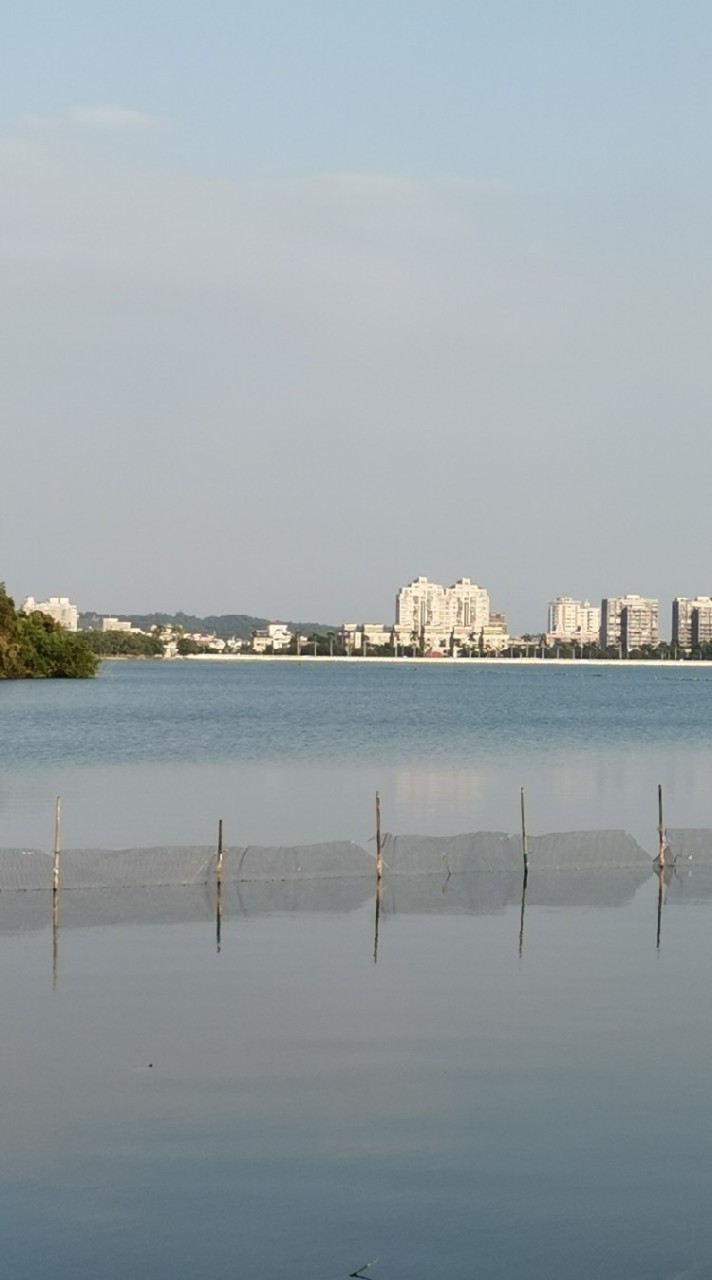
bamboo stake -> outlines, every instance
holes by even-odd
[[[218,887],[222,884],[223,861],[223,820],[219,818],[218,829],[218,839],[216,863],[216,874]]]
[[[59,887],[59,868],[60,844],[61,798],[57,796],[55,808],[54,837],[53,857],[52,886],[53,894],[57,894]]]
[[[665,865],[665,833],[663,817],[663,808],[662,785],[658,783],[658,834],[659,838],[658,859],[658,866],[663,869]]]
[[[526,822],[525,803],[525,792],[523,786],[520,790],[521,822],[521,828],[522,850],[525,884],[528,873],[528,861],[527,838]]]
[[[376,793],[376,871],[377,885],[382,881],[383,868],[381,834],[381,819],[380,796],[378,790]]]

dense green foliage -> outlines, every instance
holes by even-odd
[[[82,678],[93,676],[96,672],[98,661],[83,635],[66,631],[56,622],[42,613],[23,614],[15,609],[14,601],[7,595],[4,583],[0,583],[0,679],[57,677]]]
[[[155,634],[147,635],[118,631],[101,632],[97,631],[83,632],[93,653],[101,657],[127,656],[132,657],[161,657],[163,653],[163,645],[161,639]]]

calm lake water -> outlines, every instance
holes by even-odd
[[[0,1225],[5,1272],[14,1277],[184,1280],[215,1275],[338,1280],[372,1261],[371,1280],[424,1277],[663,1278],[712,1276],[712,1134],[708,1118],[712,1023],[705,975],[712,960],[712,888],[695,871],[667,885],[658,940],[658,880],[601,871],[601,882],[532,878],[525,915],[486,881],[462,911],[445,885],[427,912],[384,910],[374,965],[374,900],[366,891],[349,911],[250,912],[229,899],[218,950],[213,902],[204,890],[153,890],[127,905],[111,895],[101,908],[121,924],[81,927],[82,898],[61,902],[58,929],[37,918],[36,894],[16,928],[0,928],[3,1036],[0,1042]],[[209,843],[220,815],[234,843],[369,837],[375,786],[382,792],[385,825],[397,831],[517,830],[520,785],[526,785],[532,830],[623,826],[654,849],[657,782],[663,782],[670,826],[712,826],[712,670],[595,669],[113,663],[94,682],[0,685],[0,845],[50,846],[53,796],[63,795],[66,844]],[[175,905],[175,922],[156,923],[167,900]]]
[[[612,826],[626,828],[653,849],[657,816],[656,786],[664,783],[669,826],[712,826],[712,669],[478,666],[474,664],[154,663],[106,662],[96,681],[0,683],[0,845],[50,846],[54,795],[62,794],[65,844],[107,846],[211,842],[218,816],[225,819],[227,839],[237,843],[286,843],[337,838],[367,839],[373,830],[373,792],[380,788],[386,829],[399,831],[518,830],[520,786],[525,786],[532,831]]]

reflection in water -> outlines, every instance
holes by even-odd
[[[53,987],[58,985],[59,896],[62,892],[62,927],[213,920],[217,952],[221,950],[223,917],[291,913],[350,913],[366,905],[374,891],[374,858],[351,841],[309,846],[223,849],[219,829],[217,848],[183,847],[125,850],[64,850],[61,854],[61,887],[53,890],[55,858],[34,850],[5,849],[0,856],[0,934],[46,928],[47,890],[51,898],[52,961]],[[376,877],[373,925],[373,961],[378,964],[379,932],[384,915],[491,914],[517,907],[519,922],[519,954],[523,954],[525,914],[528,907],[613,906],[628,902],[654,871],[657,875],[656,946],[661,947],[663,909],[668,902],[689,903],[712,898],[712,830],[662,828],[664,861],[650,859],[631,836],[619,831],[572,832],[530,837],[523,803],[521,833],[515,837],[496,831],[447,836],[393,836],[377,828],[377,848],[382,858],[382,879]]]
[[[58,952],[59,930],[59,896],[58,892],[53,890],[52,897],[52,982],[53,990],[57,991],[58,981]]]
[[[528,869],[525,861],[523,877],[520,912],[519,949],[519,956],[523,956],[524,931],[526,896],[528,876]]]
[[[514,868],[465,872],[447,870],[445,875],[395,875],[376,882],[364,877],[288,882],[223,882],[212,884],[104,890],[100,893],[78,890],[62,893],[62,928],[71,929],[104,925],[156,925],[212,921],[217,954],[222,950],[222,919],[255,918],[285,914],[346,916],[369,906],[373,964],[379,964],[380,933],[387,916],[493,916],[516,910],[518,925],[518,956],[523,958],[526,912],[544,907],[549,909],[625,907],[650,878],[650,867],[558,871],[541,869],[531,861],[523,874]],[[712,898],[712,867],[668,865],[658,870],[657,859],[652,868],[656,878],[656,950],[661,949],[663,914],[669,900],[681,906]],[[41,931],[47,927],[47,891],[0,893],[0,935]],[[50,892],[52,988],[58,990],[59,966],[60,893]]]
[[[222,912],[222,881],[218,878],[216,893],[216,948],[218,955],[221,950],[221,934]]]

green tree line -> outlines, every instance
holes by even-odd
[[[8,596],[4,583],[0,583],[0,679],[43,678],[86,678],[95,675],[98,665],[98,661],[83,635],[66,631],[54,620],[42,613],[25,614],[16,610],[13,599]]]
[[[125,632],[110,631],[106,632],[90,631],[85,633],[87,643],[90,647],[93,653],[101,657],[125,656],[130,657],[163,657],[163,643],[157,634],[147,635]]]

